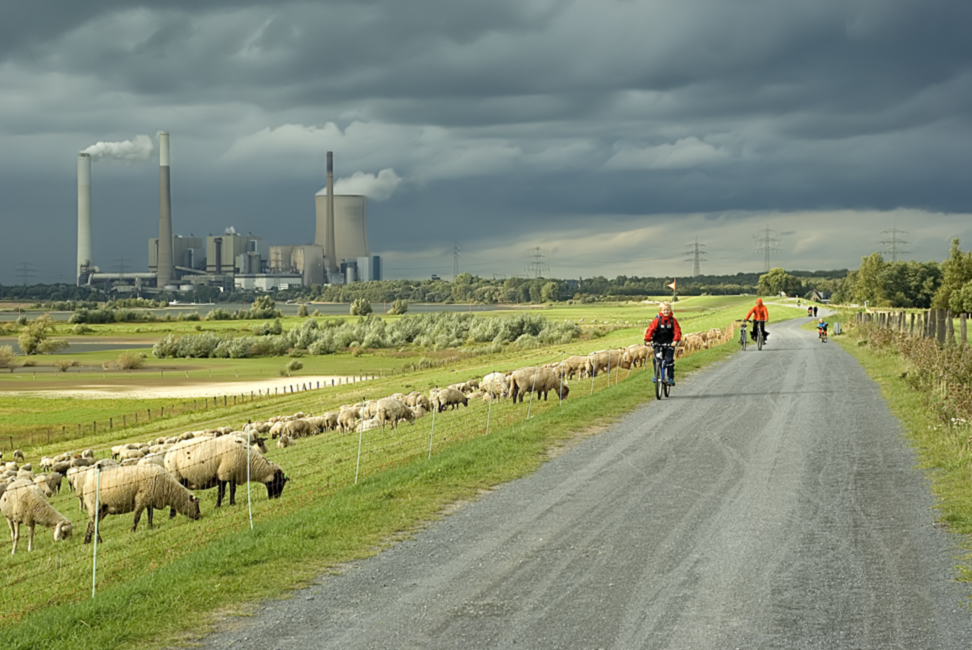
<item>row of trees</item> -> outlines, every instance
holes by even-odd
[[[950,309],[953,313],[972,313],[972,252],[963,252],[957,238],[952,240],[948,258],[942,262],[886,261],[881,254],[876,252],[864,258],[859,269],[849,272],[845,278],[837,283],[832,300],[840,303],[859,304],[877,307]]]

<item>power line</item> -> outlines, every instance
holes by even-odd
[[[459,256],[460,258],[458,243],[455,241],[453,251],[453,277],[455,282],[459,272]]]
[[[549,268],[544,261],[545,256],[543,251],[540,247],[536,247],[531,250],[533,251],[532,256],[534,260],[528,267],[528,272],[536,278],[540,278],[543,277],[544,272],[549,272]]]
[[[770,229],[767,225],[767,228],[754,235],[755,250],[762,253],[764,258],[764,273],[770,272],[771,267],[771,252],[779,252],[779,241],[777,238],[778,232]]]
[[[24,286],[26,286],[29,279],[33,279],[36,275],[33,263],[27,262],[20,262],[17,267],[17,277],[21,279]]]
[[[884,252],[890,256],[892,262],[898,262],[898,255],[904,255],[910,252],[900,248],[901,245],[908,244],[909,242],[898,237],[899,234],[908,234],[907,232],[895,228],[893,222],[890,230],[882,231],[882,235],[889,235],[890,239],[881,240],[879,243],[887,247]]]
[[[703,258],[707,253],[701,249],[705,247],[705,244],[700,244],[697,237],[696,238],[695,243],[687,245],[690,250],[690,257],[684,261],[694,261],[693,272],[693,276],[697,277],[701,275],[700,270],[700,261],[708,261]]]

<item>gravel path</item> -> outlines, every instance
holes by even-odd
[[[640,408],[608,431],[581,443],[534,474],[499,489],[396,546],[288,599],[262,605],[254,615],[205,640],[205,648],[338,648],[575,649],[612,648],[948,649],[972,647],[969,587],[954,581],[960,540],[937,525],[927,482],[876,386],[838,345],[822,343],[797,320],[773,326],[768,345],[760,353],[753,347],[676,385],[671,399]]]

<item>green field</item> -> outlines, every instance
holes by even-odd
[[[246,602],[278,595],[345,561],[366,556],[437,517],[448,504],[474,497],[479,491],[532,471],[547,458],[551,448],[593,433],[650,398],[646,370],[636,369],[573,382],[566,401],[473,403],[467,408],[424,417],[411,426],[346,435],[332,433],[301,439],[292,449],[270,449],[267,457],[279,463],[291,479],[281,499],[269,503],[262,485],[253,485],[253,531],[248,522],[246,489],[237,492],[237,505],[215,510],[215,491],[201,492],[203,519],[195,522],[157,512],[153,531],[144,518],[137,533],[130,534],[131,514],[106,518],[97,557],[97,597],[92,599],[93,547],[82,543],[86,520],[74,496],[65,490],[51,502],[75,523],[75,538],[54,545],[49,529],[38,529],[35,552],[27,554],[25,533],[18,554],[4,556],[5,587],[0,594],[0,648],[54,647],[69,638],[72,648],[153,647],[171,644],[186,632],[201,634],[216,613],[243,611]],[[56,426],[167,407],[173,414],[119,430],[85,430],[67,440],[36,435],[33,445],[21,445],[31,461],[66,450],[91,448],[102,458],[113,444],[265,419],[271,415],[332,410],[342,404],[453,383],[495,370],[505,370],[558,360],[566,355],[640,342],[654,306],[620,304],[554,307],[543,311],[547,318],[583,319],[584,336],[570,345],[468,357],[446,352],[447,365],[405,373],[399,371],[360,383],[293,394],[264,397],[179,413],[172,400],[70,399],[37,395],[4,397],[0,428]],[[191,381],[258,378],[282,366],[286,358],[237,360],[149,360],[146,369],[115,379],[147,386],[172,384],[174,377],[189,371]],[[704,298],[680,301],[675,309],[686,333],[724,326],[743,315],[753,301],[750,297]],[[23,368],[0,381],[0,391],[23,390],[31,384],[70,385],[100,377],[105,353],[91,353],[80,371],[34,379]],[[302,358],[305,373],[363,374],[388,357],[376,352],[354,357],[349,354]],[[680,375],[735,352],[734,341],[679,360]],[[801,315],[802,310],[770,307],[773,319]]]

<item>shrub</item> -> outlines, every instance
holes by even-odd
[[[78,365],[76,361],[64,359],[59,359],[54,361],[52,365],[60,372],[65,372],[71,367]]]
[[[401,315],[406,313],[408,309],[408,301],[403,299],[396,299],[392,304],[391,308],[389,309],[388,313],[392,315]]]
[[[77,335],[81,335],[89,333],[95,330],[84,323],[78,323],[72,330],[73,334]]]
[[[144,357],[137,353],[129,352],[122,352],[117,359],[118,368],[127,370],[132,369],[138,369],[144,367],[145,361]]]
[[[306,304],[302,303],[299,307],[297,313],[298,317],[308,317],[309,313]]]
[[[8,345],[0,346],[0,368],[9,368],[10,372],[12,373],[17,364],[16,361],[16,356],[13,351],[12,346]]]
[[[351,303],[350,310],[350,315],[361,316],[365,316],[372,313],[373,310],[370,302],[364,298],[357,298]]]

